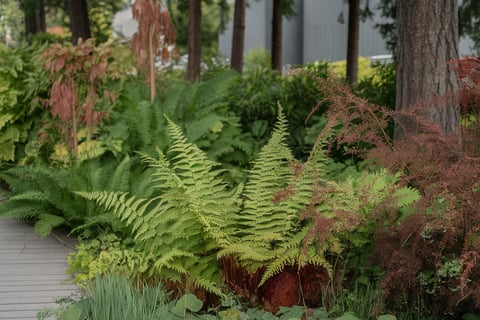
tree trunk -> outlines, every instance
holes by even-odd
[[[186,77],[187,81],[193,82],[197,81],[200,77],[201,71],[201,14],[201,0],[189,0],[189,14],[188,37],[188,59],[187,72]]]
[[[448,61],[458,59],[458,7],[457,0],[437,0],[433,1],[415,0],[403,0],[398,2],[397,14],[398,28],[398,39],[396,91],[396,110],[402,110],[415,104],[422,105],[421,117],[438,125],[445,135],[459,134],[460,116],[458,100],[456,96],[459,86],[455,71],[448,67]],[[402,118],[395,126],[395,140],[410,134],[416,134],[419,130],[417,124],[413,119]]]
[[[273,5],[272,33],[271,54],[271,59],[272,69],[277,70],[281,72],[282,70],[282,0],[274,0]]]
[[[91,38],[91,33],[89,21],[88,9],[86,0],[67,0],[67,6],[70,19],[70,27],[72,35],[72,43],[77,44],[79,39],[85,40]]]
[[[45,7],[44,0],[38,0],[36,1],[23,1],[22,5],[25,16],[25,35],[27,36],[35,34],[46,31],[46,26]]]
[[[350,85],[354,85],[357,83],[358,75],[358,65],[359,43],[359,30],[360,4],[360,0],[349,0],[348,32],[347,51],[347,61],[346,72],[347,80]]]
[[[243,54],[244,48],[245,26],[245,20],[246,0],[235,0],[235,2],[233,28],[232,48],[231,55],[231,68],[242,74],[243,68]]]

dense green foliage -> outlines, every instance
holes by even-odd
[[[132,162],[128,157],[120,161],[110,159],[104,162],[97,159],[86,161],[75,167],[69,168],[52,168],[44,165],[28,166],[20,166],[9,168],[1,172],[1,177],[8,185],[13,195],[6,201],[0,203],[0,217],[12,217],[29,220],[35,222],[35,230],[41,236],[47,236],[54,227],[65,225],[71,228],[82,226],[86,236],[92,236],[104,227],[115,231],[115,219],[104,216],[103,212],[84,199],[75,194],[75,190],[114,190],[121,191],[130,190],[135,187],[131,185],[130,174],[137,171],[131,169]]]
[[[220,295],[221,290],[220,270],[216,258],[234,254],[242,266],[253,272],[266,268],[260,285],[289,266],[317,265],[326,268],[332,277],[335,271],[328,259],[329,255],[342,256],[342,235],[373,219],[372,213],[381,205],[386,210],[385,201],[389,196],[399,203],[388,205],[396,208],[404,206],[418,199],[418,194],[412,189],[395,187],[396,180],[391,178],[384,172],[369,174],[358,174],[354,180],[348,179],[340,184],[325,178],[329,161],[324,152],[317,150],[305,164],[293,164],[294,159],[285,142],[287,128],[284,116],[280,110],[278,123],[270,141],[262,149],[250,170],[244,193],[241,185],[230,191],[215,164],[195,145],[187,142],[179,127],[168,120],[169,133],[172,141],[166,156],[160,151],[157,159],[143,154],[142,158],[153,168],[148,188],[154,191],[148,198],[137,196],[133,193],[103,192],[79,192],[79,196],[94,200],[108,211],[112,211],[128,228],[127,237],[134,240],[133,246],[124,250],[122,245],[109,251],[110,260],[105,256],[92,257],[87,247],[72,262],[81,271],[84,261],[88,269],[103,259],[103,266],[118,266],[120,261],[137,266],[135,270],[126,271],[132,276],[141,277],[144,272],[152,276],[185,283],[192,291],[196,286]],[[352,215],[358,222],[345,224],[340,217],[336,217],[337,212]],[[318,229],[318,223],[328,221],[332,230],[324,230],[318,235],[313,231]],[[326,190],[330,190],[332,197],[320,197]]]
[[[49,234],[54,227],[65,226],[82,239],[69,261],[76,282],[87,288],[98,275],[114,273],[153,283],[161,282],[176,294],[165,308],[174,319],[178,316],[228,319],[273,318],[271,314],[242,305],[248,299],[250,305],[266,307],[273,300],[267,288],[280,282],[284,274],[292,274],[294,293],[302,292],[305,306],[324,305],[312,312],[321,320],[336,317],[373,317],[385,310],[404,309],[407,319],[420,315],[423,309],[439,314],[457,308],[458,315],[475,310],[477,269],[478,211],[475,205],[478,194],[478,168],[472,159],[445,142],[431,145],[422,140],[395,146],[388,142],[389,111],[367,102],[392,108],[394,92],[394,68],[380,64],[352,90],[327,77],[329,65],[317,62],[284,76],[262,67],[266,55],[253,56],[243,76],[220,68],[211,70],[199,83],[187,84],[175,77],[176,73],[160,73],[157,98],[151,103],[143,80],[132,72],[120,72],[122,81],[98,76],[95,93],[114,92],[108,104],[98,98],[92,109],[109,114],[77,133],[79,156],[75,160],[68,151],[57,122],[39,102],[51,98],[51,84],[42,68],[39,50],[27,48],[15,49],[1,47],[0,88],[0,141],[3,160],[0,178],[8,187],[10,199],[0,204],[0,217],[14,217],[31,221],[41,236]],[[105,62],[114,66],[129,60],[120,47],[113,47],[114,54]],[[306,308],[280,308],[276,318],[300,317]],[[469,100],[467,118],[461,123],[467,128],[474,128],[476,104]],[[108,304],[101,294],[89,302]],[[459,308],[454,304],[462,298],[462,289],[467,295]],[[239,302],[224,302],[235,293]],[[468,87],[469,98],[475,97],[474,87]],[[72,76],[82,82],[86,73]],[[89,92],[86,86],[79,85],[82,94]],[[221,302],[209,298],[212,291]],[[473,140],[478,131],[469,130]],[[227,268],[225,261],[236,262]],[[442,297],[442,305],[434,296]],[[313,278],[304,278],[309,271]]]
[[[19,147],[24,146],[26,142],[35,121],[39,120],[39,116],[42,106],[40,102],[41,98],[46,98],[49,87],[49,82],[45,73],[42,69],[42,61],[40,53],[43,48],[26,47],[15,49],[8,48],[4,45],[0,43],[0,161],[18,161],[21,156],[23,150],[19,150]]]
[[[122,193],[79,193],[87,199],[92,199],[108,210],[112,210],[130,229],[137,246],[149,261],[149,273],[180,282],[186,282],[219,294],[220,275],[216,266],[215,248],[224,236],[222,231],[225,227],[224,215],[230,215],[235,209],[236,193],[227,190],[226,185],[220,178],[221,173],[196,145],[188,143],[178,127],[169,121],[168,126],[172,142],[167,154],[170,160],[160,151],[157,159],[143,155],[143,160],[153,167],[151,188],[156,190],[148,199]]]

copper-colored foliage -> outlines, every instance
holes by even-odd
[[[338,129],[331,147],[349,145],[352,153],[386,167],[391,172],[402,172],[401,184],[417,187],[423,197],[416,205],[416,213],[401,221],[390,220],[391,228],[378,233],[375,252],[376,262],[387,271],[382,283],[387,303],[406,296],[427,301],[435,312],[458,314],[467,311],[480,311],[480,258],[480,156],[480,71],[480,60],[475,57],[451,63],[457,68],[461,84],[461,91],[434,98],[430,101],[422,101],[400,112],[385,109],[355,96],[350,89],[334,79],[315,79],[324,98],[312,112],[327,104],[327,128],[342,124]],[[438,126],[428,120],[423,110],[432,104],[447,108],[452,107],[449,102],[459,94],[462,114],[461,136],[444,136]],[[446,262],[453,259],[462,263],[462,274],[458,277],[453,277],[438,287],[433,295],[420,285],[418,276],[421,271],[436,272]],[[405,118],[416,125],[415,132],[406,132],[403,139],[393,141],[387,130],[389,124]],[[333,228],[332,222],[323,221],[321,226]],[[405,129],[399,124],[398,130]]]
[[[52,116],[62,120],[59,125],[61,130],[67,137],[68,147],[76,153],[77,143],[77,133],[79,125],[86,125],[91,136],[94,127],[108,114],[94,110],[98,95],[96,91],[107,72],[108,61],[111,57],[111,50],[106,46],[99,48],[95,47],[94,40],[90,39],[84,42],[80,40],[77,45],[69,47],[57,44],[49,47],[42,53],[45,60],[45,68],[49,73],[53,82],[48,102]],[[108,97],[113,98],[111,92]]]
[[[165,62],[177,55],[177,50],[175,46],[176,36],[176,32],[169,16],[168,10],[159,0],[137,0],[132,6],[132,12],[133,18],[139,21],[138,30],[133,36],[131,45],[133,50],[136,54],[138,69],[147,74],[150,69],[150,60],[149,51],[153,52],[155,56],[160,56]]]

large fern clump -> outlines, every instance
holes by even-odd
[[[391,206],[395,210],[411,203],[419,198],[418,192],[412,189],[399,187],[396,178],[383,170],[373,172],[350,170],[338,179],[332,179],[330,171],[338,166],[328,157],[325,147],[331,134],[326,132],[312,151],[308,160],[304,164],[296,161],[286,143],[286,120],[280,107],[277,124],[270,140],[262,149],[254,163],[245,187],[243,208],[229,223],[228,231],[232,236],[219,253],[219,257],[233,255],[243,267],[252,272],[264,269],[259,285],[264,284],[268,279],[290,267],[301,268],[310,265],[322,267],[332,276],[334,272],[330,257],[341,256],[343,250],[349,243],[349,234],[377,219],[377,213]],[[376,230],[368,230],[373,234]]]
[[[210,292],[220,294],[220,286],[221,280],[216,256],[219,246],[229,237],[225,232],[227,217],[234,215],[238,207],[240,187],[235,190],[229,190],[221,177],[222,171],[217,168],[217,164],[209,159],[195,144],[188,143],[180,128],[171,121],[167,120],[169,133],[172,143],[166,154],[159,150],[157,159],[142,153],[143,160],[153,169],[151,188],[154,192],[148,197],[142,197],[127,193],[109,192],[78,192],[82,197],[93,200],[120,218],[129,229],[136,244],[150,263],[149,271],[150,275],[186,284],[190,290],[200,287]]]
[[[53,228],[65,226],[71,229],[81,226],[78,230],[86,236],[91,236],[99,232],[98,227],[112,229],[119,228],[117,221],[114,217],[103,214],[95,205],[75,194],[75,190],[130,190],[130,172],[132,161],[127,157],[120,161],[111,160],[109,166],[98,159],[94,159],[80,163],[76,166],[64,168],[55,168],[44,165],[28,166],[16,166],[0,171],[0,177],[9,187],[11,195],[8,199],[0,204],[0,217],[15,218],[29,221],[34,223],[35,230],[38,235],[43,237],[49,235]]]
[[[232,234],[232,239],[219,253],[220,257],[233,254],[246,269],[253,272],[266,266],[266,271],[260,284],[264,283],[267,279],[280,271],[287,265],[294,265],[299,262],[302,240],[308,230],[308,224],[301,221],[300,214],[309,203],[313,192],[313,176],[305,173],[296,174],[290,167],[302,165],[296,162],[289,148],[286,144],[287,128],[286,119],[280,107],[277,123],[271,138],[267,144],[262,148],[249,173],[249,178],[245,187],[243,208],[241,212],[230,221],[228,232]],[[318,265],[326,265],[325,259],[314,251],[309,251],[306,255],[303,263],[310,263]]]

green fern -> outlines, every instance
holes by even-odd
[[[218,165],[212,161],[194,144],[188,143],[180,128],[167,118],[168,130],[172,143],[166,155],[158,150],[159,157],[155,158],[143,153],[141,155],[143,162],[147,163],[152,170],[151,188],[155,191],[148,197],[140,197],[126,193],[104,192],[79,192],[78,194],[86,199],[94,200],[107,211],[112,211],[130,230],[131,234],[147,259],[151,261],[149,271],[151,275],[158,275],[175,281],[190,282],[211,292],[220,293],[219,285],[221,281],[215,254],[220,244],[228,239],[225,229],[227,217],[233,216],[238,207],[237,203],[241,187],[236,191],[230,191],[221,177],[222,171],[217,169]]]
[[[298,265],[307,261],[329,268],[328,263],[315,251],[303,251],[302,246],[302,241],[310,225],[301,219],[301,214],[311,201],[313,189],[313,170],[309,167],[299,174],[295,174],[291,167],[303,166],[294,160],[292,153],[286,143],[287,131],[287,123],[281,107],[279,107],[278,119],[270,141],[262,148],[249,173],[249,178],[245,187],[243,209],[231,222],[229,232],[234,235],[233,239],[219,252],[218,257],[234,254],[241,264],[249,270],[253,271],[266,266],[266,270],[259,285],[262,285],[266,280],[282,270],[288,265]]]
[[[238,79],[238,75],[233,72],[224,72],[207,81],[188,85],[184,84],[172,86],[166,93],[161,105],[161,110],[170,118],[181,127],[188,141],[195,144],[207,153],[209,158],[218,162],[245,167],[252,158],[254,152],[252,148],[253,142],[251,136],[242,133],[240,126],[240,119],[230,112],[225,102],[225,98],[234,82]]]
[[[106,166],[98,159],[82,162],[78,167],[66,168],[56,168],[39,165],[34,167],[22,166],[17,166],[9,168],[0,172],[0,176],[9,186],[12,192],[10,198],[0,204],[0,216],[21,219],[27,219],[35,223],[35,229],[40,236],[47,236],[53,228],[63,225],[70,227],[76,227],[75,231],[82,231],[91,236],[95,229],[101,226],[113,229],[119,229],[117,219],[113,216],[108,216],[101,211],[92,203],[80,197],[73,192],[77,190],[130,190],[130,170],[131,160],[127,157],[120,162],[112,161]]]
[[[219,257],[234,255],[242,265],[252,272],[265,267],[259,286],[288,266],[301,268],[309,264],[324,267],[331,276],[334,270],[328,257],[341,255],[345,239],[344,235],[355,231],[363,224],[375,221],[379,208],[393,207],[397,209],[419,199],[418,191],[407,188],[400,188],[397,184],[397,177],[389,174],[384,170],[373,172],[350,170],[346,178],[336,180],[332,179],[329,169],[337,166],[327,157],[328,140],[333,133],[326,130],[305,163],[297,163],[286,143],[287,124],[282,109],[279,108],[277,124],[269,141],[262,149],[254,163],[245,187],[243,208],[230,222],[228,233],[234,235],[218,254]]]

